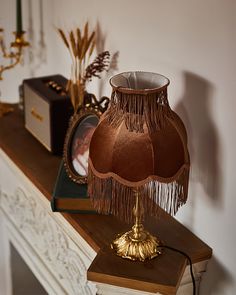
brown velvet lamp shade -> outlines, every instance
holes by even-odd
[[[170,81],[165,77],[158,74],[146,72],[125,72],[111,78],[112,93],[110,107],[102,117],[99,124],[94,133],[90,145],[89,168],[89,177],[88,190],[95,208],[98,212],[107,214],[111,213],[128,222],[133,221],[132,210],[137,204],[137,191],[140,196],[141,210],[145,215],[157,216],[159,206],[174,216],[180,206],[185,203],[187,198],[189,171],[189,156],[187,148],[187,136],[185,128],[181,120],[176,113],[171,110],[167,98],[167,87]]]

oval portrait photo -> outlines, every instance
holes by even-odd
[[[92,136],[95,129],[98,124],[100,116],[100,113],[95,111],[81,111],[80,113],[72,117],[65,141],[63,158],[65,167],[68,175],[74,182],[81,183],[87,183],[88,169],[89,147]]]
[[[94,131],[98,123],[99,119],[96,115],[89,115],[82,119],[78,125],[74,134],[74,136],[71,143],[72,157],[72,164],[75,171],[81,176],[87,176],[88,172],[88,167],[89,147],[90,141]]]

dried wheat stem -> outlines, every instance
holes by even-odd
[[[83,104],[83,100],[86,84],[89,81],[94,77],[100,77],[99,75],[102,71],[106,69],[108,65],[109,53],[105,52],[97,57],[94,62],[90,63],[90,59],[95,48],[96,42],[95,35],[95,31],[89,32],[89,26],[87,21],[83,29],[77,28],[75,32],[71,31],[66,34],[60,29],[58,29],[59,34],[70,54],[72,62],[71,69],[71,76],[70,83],[68,83],[68,89],[70,89],[71,96],[71,100],[75,111],[76,112],[79,106]]]

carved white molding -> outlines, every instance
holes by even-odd
[[[68,293],[69,294],[96,294],[93,284],[87,281],[87,268],[89,262],[85,263],[86,259],[87,259],[81,249],[71,241],[59,226],[36,201],[35,199],[27,195],[23,190],[24,189],[18,187],[13,195],[9,195],[6,193],[1,193],[1,205],[5,213],[18,229],[39,256],[53,273],[57,279]]]
[[[11,267],[11,256],[9,244],[7,236],[7,231],[4,225],[4,217],[0,209],[0,261],[0,295],[12,295],[12,288]],[[1,197],[1,191],[0,193],[0,199]]]
[[[43,196],[31,182],[11,160],[0,150],[0,208],[4,214],[4,218],[5,224],[9,225],[9,229],[12,233],[12,238],[16,247],[30,248],[30,252],[25,251],[33,256],[33,260],[42,268],[39,273],[50,272],[60,286],[61,294],[96,294],[96,287],[94,283],[87,281],[87,269],[96,255],[95,251],[91,248],[64,218],[61,214],[52,212],[49,201]],[[18,240],[23,240],[22,245],[18,245]],[[18,252],[24,254],[23,250],[18,248]]]

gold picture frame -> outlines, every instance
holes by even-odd
[[[103,112],[107,109],[109,101],[108,97],[102,97],[99,102],[93,94],[87,94],[85,102],[85,105],[80,107],[77,112],[70,118],[69,125],[66,136],[64,145],[63,154],[64,165],[67,173],[70,179],[75,182],[81,184],[87,183],[88,165],[88,158],[89,144],[93,133],[96,127]]]

